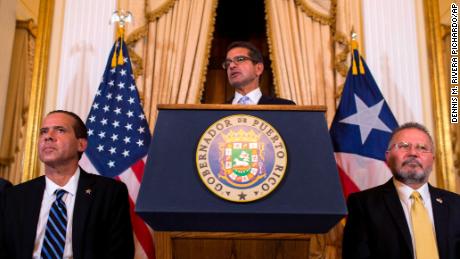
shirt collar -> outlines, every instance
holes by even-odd
[[[393,178],[393,182],[396,188],[399,197],[406,201],[410,201],[410,197],[413,192],[415,191],[419,192],[424,202],[431,200],[430,196],[429,191],[428,183],[423,184],[421,187],[415,190],[409,186]]]
[[[250,100],[252,105],[253,104],[257,104],[259,101],[262,95],[262,93],[259,87],[246,94],[246,95]],[[239,100],[244,96],[237,92],[235,92],[235,95],[232,104],[237,104]]]
[[[73,196],[75,196],[77,190],[78,182],[80,174],[80,169],[78,166],[74,174],[64,186],[59,186],[46,176],[45,175],[46,184],[45,191],[47,195],[52,196],[57,189],[62,189],[66,191]]]

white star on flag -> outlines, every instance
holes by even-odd
[[[383,99],[376,104],[372,106],[367,106],[356,94],[354,94],[357,112],[339,121],[340,122],[359,126],[360,133],[361,139],[361,143],[364,144],[368,137],[370,133],[374,129],[392,133],[392,130],[387,127],[379,117],[378,117],[380,113],[383,106],[384,101]]]

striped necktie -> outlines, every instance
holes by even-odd
[[[411,208],[411,218],[414,237],[415,245],[415,253],[417,259],[435,259],[439,258],[438,253],[437,247],[436,240],[432,224],[427,211],[422,201],[420,193],[414,191],[410,196],[413,200]]]
[[[67,213],[66,206],[62,198],[66,191],[62,189],[55,190],[56,199],[52,205],[50,210],[46,228],[45,236],[43,242],[41,253],[41,258],[47,259],[50,258],[62,258],[64,251],[66,237],[67,217]]]
[[[243,96],[239,99],[238,104],[251,104],[251,101],[249,97],[247,96]]]

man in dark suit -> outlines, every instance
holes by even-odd
[[[0,193],[4,190],[12,186],[12,183],[5,179],[1,178],[0,179]]]
[[[38,148],[39,158],[44,163],[45,175],[15,186],[5,191],[0,204],[0,258],[134,258],[134,243],[130,218],[128,194],[126,186],[122,183],[108,178],[87,173],[78,167],[78,162],[87,145],[87,130],[81,119],[73,113],[65,111],[53,111],[46,116],[40,129]]]
[[[285,99],[262,95],[262,93],[259,87],[259,81],[264,69],[263,58],[261,52],[252,44],[248,42],[238,41],[230,44],[227,49],[226,58],[222,65],[226,71],[229,82],[235,89],[235,94],[233,99],[230,103],[235,104],[295,104],[293,101]]]
[[[460,258],[460,195],[436,188],[427,183],[432,168],[435,156],[433,140],[424,126],[414,122],[404,124],[393,132],[386,154],[386,161],[393,174],[393,178],[383,185],[364,191],[352,194],[348,197],[348,207],[349,213],[344,231],[343,246],[343,259],[373,258],[398,259],[412,258],[421,259],[456,259]]]

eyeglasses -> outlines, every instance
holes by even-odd
[[[389,147],[388,150],[389,151],[394,148],[396,150],[400,150],[404,152],[408,152],[414,147],[417,152],[420,153],[432,153],[433,150],[427,145],[419,143],[414,144],[405,142],[400,142],[395,144],[394,144]]]
[[[226,59],[222,64],[223,69],[227,69],[233,61],[236,65],[237,65],[241,64],[246,61],[255,61],[251,58],[246,56],[235,56],[234,58],[230,59]]]

